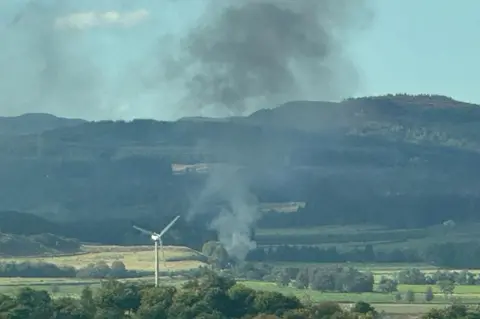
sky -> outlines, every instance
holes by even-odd
[[[0,56],[0,115],[16,115],[22,113],[48,110],[57,115],[92,119],[115,118],[151,117],[168,120],[191,114],[179,113],[178,109],[165,107],[159,111],[158,104],[167,105],[173,104],[178,94],[174,89],[163,90],[160,97],[153,89],[145,89],[144,82],[153,82],[155,63],[147,63],[146,57],[155,55],[155,50],[169,51],[169,41],[175,41],[175,36],[166,36],[174,31],[180,34],[190,26],[186,21],[195,21],[205,9],[200,0],[149,1],[145,0],[86,0],[82,1],[69,1],[69,14],[55,18],[55,27],[75,29],[75,36],[61,41],[74,41],[67,49],[74,48],[79,62],[61,75],[85,73],[81,83],[82,91],[74,92],[67,86],[54,99],[36,91],[38,83],[33,81],[28,85],[29,96],[19,89],[24,82],[32,78],[34,63],[14,63],[20,52],[12,49],[25,33],[13,36],[7,27],[0,29],[0,37],[7,39],[7,48]],[[480,104],[480,0],[368,0],[372,16],[366,28],[351,35],[345,43],[345,49],[359,76],[358,85],[348,93],[355,96],[362,96],[395,93],[424,93],[445,95],[461,100]],[[28,1],[24,0],[0,0],[0,23],[5,26],[9,24]],[[94,57],[96,65],[102,65],[100,72],[88,72],[93,66],[82,59],[86,56]],[[50,103],[59,106],[39,109],[32,105],[36,97],[43,100],[42,105]],[[67,110],[62,103],[67,100],[74,106]],[[86,107],[90,103],[99,104],[95,109]],[[65,78],[59,78],[59,88],[65,82]],[[41,0],[54,3],[68,0]],[[76,47],[75,43],[89,44]],[[96,83],[105,84],[100,88]]]
[[[350,51],[363,77],[362,87],[357,94],[361,95],[370,95],[400,92],[419,94],[423,93],[442,94],[461,100],[480,104],[480,0],[376,0],[373,7],[375,16],[369,29],[351,45]]]

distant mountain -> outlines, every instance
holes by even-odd
[[[49,130],[58,128],[78,125],[87,121],[80,119],[72,119],[57,117],[51,114],[39,113],[28,113],[19,116],[11,117],[0,117],[0,135],[13,135],[36,134]]]

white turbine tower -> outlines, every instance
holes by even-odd
[[[158,245],[160,245],[160,248],[162,252],[162,256],[164,263],[165,267],[166,266],[166,262],[165,257],[163,246],[162,237],[173,225],[180,217],[181,216],[177,216],[159,233],[149,231],[134,225],[133,228],[134,228],[144,234],[148,235],[154,241],[155,249],[154,253],[155,255],[155,286],[158,287],[159,283],[159,262]]]

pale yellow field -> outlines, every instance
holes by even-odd
[[[115,261],[122,261],[128,270],[144,270],[149,271],[153,269],[154,259],[154,251],[153,246],[115,246],[93,245],[84,245],[80,254],[43,257],[28,257],[0,258],[0,262],[13,261],[20,262],[24,261],[52,263],[61,266],[72,266],[76,268],[81,268],[93,263],[102,261],[110,264]],[[172,269],[179,270],[195,268],[203,265],[202,256],[199,252],[186,247],[170,246],[164,246],[165,256],[167,263],[167,269]]]

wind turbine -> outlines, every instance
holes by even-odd
[[[163,246],[162,237],[174,224],[181,216],[176,216],[160,233],[152,232],[134,225],[132,227],[144,234],[149,236],[154,241],[155,249],[154,253],[155,255],[155,286],[158,287],[159,281],[159,261],[158,244],[162,252],[162,257],[166,268],[166,263],[164,251]]]

